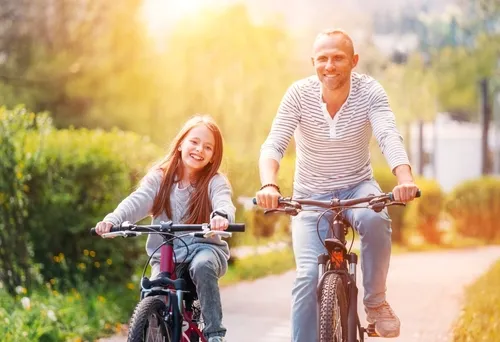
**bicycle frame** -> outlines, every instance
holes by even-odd
[[[192,319],[193,312],[190,308],[186,311],[184,294],[188,292],[186,280],[182,278],[177,279],[174,260],[174,238],[181,238],[172,234],[175,232],[193,232],[195,237],[205,237],[215,235],[230,237],[232,231],[237,232],[243,232],[245,228],[244,224],[230,224],[226,231],[210,231],[210,226],[207,224],[174,224],[170,221],[154,225],[145,225],[143,226],[133,225],[128,222],[123,223],[119,226],[111,228],[110,233],[103,234],[103,237],[120,236],[136,236],[145,233],[157,233],[162,235],[164,242],[159,246],[160,254],[160,271],[156,278],[152,280],[145,276],[141,280],[141,286],[140,301],[147,297],[154,296],[158,296],[163,298],[168,309],[165,320],[172,318],[172,334],[173,341],[189,342],[192,333],[195,333],[199,338],[201,342],[207,342],[206,338]],[[91,234],[96,235],[94,228],[91,228]]]
[[[345,280],[344,284],[348,300],[347,342],[357,342],[357,334],[359,334],[361,342],[364,340],[364,328],[361,326],[357,310],[358,300],[358,291],[356,273],[358,258],[356,253],[348,251],[346,246],[347,242],[345,238],[348,226],[340,210],[334,208],[333,215],[332,230],[328,230],[327,236],[324,241],[327,252],[318,256],[319,275],[318,278],[317,295],[318,309],[320,306],[321,297],[320,297],[324,276],[331,272],[339,274]]]
[[[351,226],[345,219],[342,213],[344,210],[356,208],[356,204],[369,203],[364,208],[370,209],[379,212],[389,205],[406,205],[403,203],[394,201],[393,194],[390,192],[377,195],[371,195],[366,197],[343,200],[336,198],[332,198],[331,201],[320,201],[304,199],[280,198],[278,202],[281,207],[266,210],[265,213],[276,212],[283,212],[287,214],[295,216],[302,210],[302,205],[307,205],[324,208],[332,213],[332,230],[329,229],[324,242],[327,252],[318,256],[318,265],[319,271],[317,291],[318,311],[320,306],[321,298],[321,293],[324,277],[331,272],[339,274],[344,281],[345,292],[348,298],[347,325],[347,342],[358,342],[358,333],[360,338],[359,342],[364,342],[364,332],[370,337],[378,337],[373,324],[370,324],[365,328],[361,325],[357,309],[358,301],[358,288],[356,282],[356,273],[358,258],[356,253],[348,251],[346,246],[347,242],[345,238],[347,232],[347,228]],[[319,332],[319,311],[318,314],[318,340],[320,339]],[[421,193],[419,189],[415,197],[420,197]],[[252,203],[257,204],[255,197]]]
[[[206,338],[192,319],[192,310],[186,311],[184,305],[184,294],[186,291],[186,280],[176,278],[173,250],[173,239],[166,235],[164,235],[164,243],[160,248],[160,271],[156,279],[167,283],[172,282],[179,285],[173,287],[175,288],[177,303],[171,303],[170,310],[177,310],[178,316],[183,318],[183,322],[178,322],[182,327],[181,336],[177,337],[176,335],[176,331],[174,331],[174,340],[184,341],[185,338],[189,342],[188,336],[194,331],[199,337],[201,342],[207,342]],[[164,289],[159,291],[161,295],[165,295],[166,302],[173,297],[168,292],[172,291],[172,286],[169,286]],[[152,295],[157,295],[157,291],[145,291],[143,286],[141,292],[141,301],[145,296]],[[188,324],[187,328],[185,329],[184,321]],[[174,320],[177,315],[173,314]]]

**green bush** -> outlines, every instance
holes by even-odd
[[[449,196],[446,205],[446,210],[451,216],[454,222],[454,226],[458,233],[467,237],[479,238],[486,242],[492,242],[500,240],[500,231],[498,228],[498,219],[500,216],[500,179],[492,177],[482,177],[482,178],[466,181],[455,188]]]
[[[268,238],[284,232],[288,232],[289,222],[289,217],[284,215],[263,215],[263,211],[258,208],[253,206],[250,202],[257,192],[261,185],[260,181],[258,163],[258,156],[249,157],[245,155],[238,154],[229,147],[226,150],[223,163],[222,172],[226,174],[233,188],[233,198],[236,208],[236,222],[245,222],[246,226],[246,231],[242,234],[234,234],[230,241],[231,246],[236,246],[263,238]],[[291,196],[292,192],[294,163],[294,157],[287,155],[281,161],[278,181],[283,196]],[[246,208],[243,203],[246,201]]]
[[[21,106],[11,110],[1,107],[0,112],[0,246],[0,280],[10,294],[14,296],[16,285],[25,284],[27,288],[31,287],[32,272],[30,256],[32,245],[28,239],[27,227],[28,221],[28,197],[29,185],[33,169],[36,165],[40,145],[50,125],[47,115],[43,114],[36,115],[27,111]],[[31,134],[35,143],[34,148],[27,152],[28,138]]]
[[[79,289],[72,289],[66,293],[58,293],[50,284],[44,288],[37,288],[29,296],[24,288],[19,289],[19,294],[13,297],[0,289],[0,322],[0,340],[4,342],[31,341],[51,342],[68,341],[94,341],[104,334],[112,334],[121,329],[121,325],[116,322],[127,322],[138,299],[138,290],[136,284],[128,283],[115,287],[110,291],[98,286],[87,286],[79,283]]]
[[[392,241],[399,243],[403,243],[404,216],[405,212],[405,208],[400,206],[391,206],[387,209],[392,222],[391,226],[392,230]],[[385,165],[378,167],[374,167],[374,177],[381,187],[382,191],[387,192],[391,192],[397,184],[397,180],[395,175],[393,175],[389,167]]]
[[[61,287],[70,287],[83,280],[92,282],[105,273],[107,282],[124,281],[130,277],[144,253],[144,239],[121,239],[105,240],[90,236],[89,229],[107,213],[113,210],[120,201],[133,190],[151,162],[163,154],[158,148],[135,134],[117,131],[109,132],[70,129],[54,131],[46,137],[43,148],[29,183],[29,203],[27,227],[32,241],[36,241],[33,247],[34,261],[42,265],[41,271],[44,281],[57,278]]]
[[[416,199],[407,206],[404,219],[405,225],[405,230],[414,231],[421,235],[426,242],[433,244],[441,244],[442,233],[439,227],[439,222],[442,210],[444,206],[445,196],[439,184],[437,181],[423,178],[417,178],[416,183],[422,192],[423,199]]]

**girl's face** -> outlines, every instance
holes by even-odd
[[[210,162],[211,162],[214,154],[215,142],[214,136],[210,129],[204,125],[199,125],[192,128],[187,134],[181,143],[179,147],[181,154],[181,158],[185,172],[185,176],[191,175],[201,170]]]

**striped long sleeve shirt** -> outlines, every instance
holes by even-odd
[[[280,104],[269,134],[261,148],[260,159],[270,158],[280,162],[293,134],[296,145],[296,154],[294,184],[294,192],[302,194],[321,194],[348,187],[373,177],[369,147],[370,140],[373,134],[392,171],[398,166],[404,164],[410,165],[403,143],[403,139],[397,129],[394,115],[390,107],[386,93],[381,84],[368,75],[352,73],[350,93],[346,101],[332,120],[322,99],[321,83],[316,76],[311,76],[295,82],[288,88]]]

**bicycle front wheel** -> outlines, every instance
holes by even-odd
[[[172,327],[172,323],[164,320],[168,313],[168,308],[165,302],[161,298],[152,296],[145,298],[138,303],[131,318],[128,337],[128,342],[176,342],[174,339]]]
[[[334,272],[325,274],[320,292],[319,305],[319,338],[320,342],[347,342],[348,305],[346,291],[346,290],[341,277]]]

